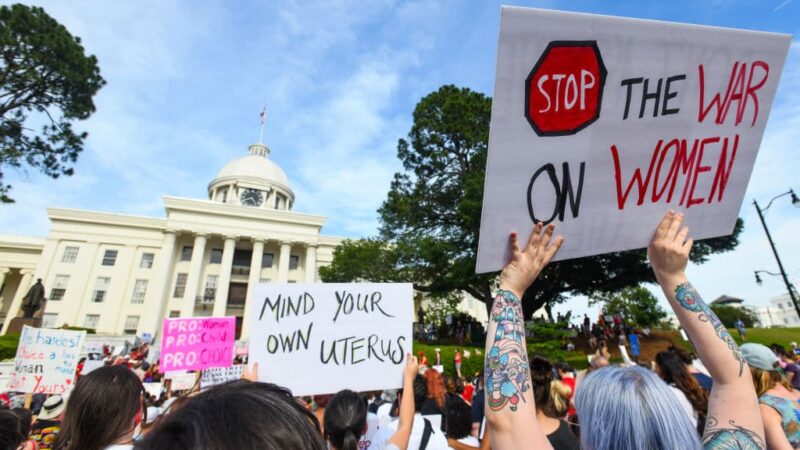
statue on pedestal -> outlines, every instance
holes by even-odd
[[[42,305],[45,299],[45,289],[42,283],[42,279],[37,279],[37,281],[29,290],[23,299],[23,309],[24,313],[23,318],[33,318],[34,314]]]

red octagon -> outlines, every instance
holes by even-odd
[[[588,126],[599,118],[604,84],[607,73],[596,41],[551,41],[525,80],[525,116],[538,136],[561,136],[574,134]]]

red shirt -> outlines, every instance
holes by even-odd
[[[575,389],[576,381],[574,378],[570,377],[564,377],[561,381],[571,389],[571,393],[568,398],[570,400],[572,399],[575,393]],[[568,414],[574,416],[575,412],[574,408],[570,407]]]
[[[474,386],[470,383],[465,386],[464,390],[461,395],[462,398],[466,401],[471,404],[474,392]]]
[[[455,355],[455,362],[456,364],[460,364],[462,361],[462,356],[460,352],[457,352]]]

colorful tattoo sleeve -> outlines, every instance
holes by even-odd
[[[490,321],[496,323],[496,330],[494,336],[489,336],[491,344],[487,351],[485,367],[485,383],[488,407],[496,412],[509,405],[510,411],[516,411],[520,401],[525,401],[523,394],[530,389],[530,375],[524,336],[524,319],[520,300],[510,291],[501,290],[496,295],[490,315]]]
[[[744,359],[735,341],[722,323],[716,315],[702,299],[699,294],[688,281],[677,286],[675,290],[677,300],[684,309],[698,314],[698,319],[703,322],[710,322],[712,325],[718,338],[722,340],[727,345],[733,356],[739,363],[739,376],[743,375]]]
[[[766,448],[762,439],[758,434],[750,430],[737,425],[732,421],[729,422],[730,428],[720,428],[718,421],[715,417],[711,417],[707,420],[704,434],[702,439],[705,450],[762,450]]]

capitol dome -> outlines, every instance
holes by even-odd
[[[268,158],[270,151],[267,146],[260,144],[254,144],[249,147],[249,154],[235,159],[226,164],[219,172],[216,177],[208,186],[209,199],[216,202],[268,209],[290,210],[294,200],[294,194],[290,187],[287,175],[280,167]]]

